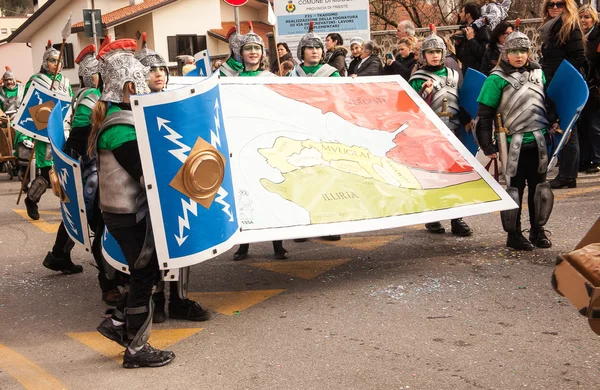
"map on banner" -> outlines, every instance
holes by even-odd
[[[48,122],[50,114],[56,104],[61,102],[61,120],[64,121],[68,114],[71,103],[71,97],[67,95],[50,90],[33,80],[17,112],[13,121],[13,127],[18,131],[32,138],[45,142],[49,142],[48,133]]]
[[[137,97],[133,108],[152,221],[161,269],[183,267],[213,257],[237,243],[352,233],[396,227],[515,208],[514,202],[403,79],[382,76],[360,79],[236,78],[219,79],[215,77],[163,93]],[[212,187],[208,197],[192,194]]]

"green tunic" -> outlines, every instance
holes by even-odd
[[[9,98],[9,99],[18,95],[18,90],[19,86],[18,85],[12,90],[7,89],[9,88],[3,87],[2,88],[2,89],[7,98]],[[4,111],[4,108],[2,100],[0,100],[0,110]]]
[[[72,128],[79,127],[87,127],[90,123],[90,117],[92,110],[88,107],[82,104],[79,104],[74,114],[73,119],[71,126]],[[83,100],[87,96],[91,94],[97,95],[98,99],[101,95],[99,89],[94,88],[84,92]]]
[[[492,74],[485,81],[483,85],[477,101],[480,103],[496,109],[499,107],[502,97],[502,93],[505,88],[510,86],[510,84],[500,76]],[[524,144],[530,143],[535,141],[535,138],[533,132],[524,132],[522,142]],[[546,80],[545,75],[542,72],[542,80],[545,86]],[[547,129],[541,129],[543,134],[547,134]],[[507,142],[510,142],[512,136],[507,136]]]
[[[413,79],[409,81],[409,83],[413,89],[417,92],[421,92],[423,85],[427,80],[422,79],[418,78],[420,79]],[[446,67],[444,67],[439,70],[431,73],[433,73],[438,76],[443,77],[447,77],[448,75],[448,71]]]
[[[261,70],[251,71],[246,71],[244,70],[237,75],[240,77],[253,77],[257,76],[264,71]]]
[[[35,74],[30,77],[25,87],[24,96],[26,95],[29,88],[33,79],[40,79],[40,76],[37,74]],[[61,82],[63,77],[64,76],[60,73],[59,72],[56,76],[56,82]],[[71,86],[69,83],[69,94],[72,98],[73,94],[73,91]],[[47,74],[51,79],[53,75]]]
[[[243,68],[243,63],[239,62],[232,57],[230,57],[226,62],[226,64],[230,66],[235,72],[238,72],[243,71],[244,67]],[[224,74],[221,70],[220,74],[221,76],[225,77],[228,75]]]
[[[112,126],[104,131],[99,137],[97,149],[114,150],[127,142],[136,140],[135,126],[125,125],[123,124]],[[107,116],[113,113],[121,110],[122,109],[115,105],[111,105],[107,112]]]
[[[323,65],[324,64],[317,64],[319,65],[311,66],[301,65],[301,67],[306,74],[313,74],[317,72]],[[336,69],[336,71],[332,73],[329,77],[341,77],[338,71]]]

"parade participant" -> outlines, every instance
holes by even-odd
[[[276,75],[264,69],[265,68],[264,53],[265,55],[264,43],[261,37],[253,32],[252,25],[249,21],[250,31],[244,37],[242,43],[240,52],[242,59],[243,69],[238,75],[241,77],[272,77]],[[283,247],[282,240],[272,241],[274,252],[274,258],[281,260],[288,258],[287,251]],[[238,249],[234,254],[233,259],[237,261],[243,260],[248,256],[249,244],[241,244]]]
[[[546,180],[548,160],[547,144],[549,123],[545,106],[545,97],[544,86],[546,82],[544,74],[539,65],[529,59],[532,46],[528,36],[516,30],[508,36],[502,48],[500,63],[492,72],[485,82],[478,98],[479,106],[476,133],[479,144],[486,155],[493,159],[499,152],[504,167],[508,193],[519,206],[518,209],[501,212],[503,228],[508,234],[506,245],[516,250],[533,250],[535,246],[548,249],[552,244],[545,234],[544,226],[552,210],[553,198],[552,191]],[[528,189],[528,206],[531,226],[529,240],[522,235],[520,220],[523,194],[527,183]],[[498,114],[501,118],[496,127],[498,133],[502,132],[494,144],[492,135],[493,124]],[[559,127],[554,123],[553,128]]]
[[[170,283],[170,291],[168,308],[169,318],[174,319],[183,319],[193,321],[204,321],[210,319],[210,313],[202,308],[198,302],[191,300],[187,298],[187,288],[189,276],[189,270],[180,274],[180,280]],[[151,93],[155,93],[162,92],[167,85],[169,80],[168,67],[167,63],[162,56],[147,47],[146,33],[142,33],[142,49],[136,56],[140,63],[150,69],[148,84]],[[160,281],[157,285],[156,289],[152,297],[154,304],[153,323],[161,323],[167,320],[165,309],[166,302],[164,290],[165,286],[165,281]]]
[[[458,71],[445,66],[446,46],[443,39],[436,34],[435,27],[431,25],[432,34],[423,40],[420,50],[419,63],[419,69],[411,76],[409,83],[430,106],[444,121],[450,130],[457,133],[462,122],[466,122],[463,117],[459,118],[460,111],[458,99],[458,94],[460,86],[460,76]],[[451,219],[451,233],[460,236],[472,236],[472,231],[462,218]],[[425,224],[426,229],[432,233],[441,234],[446,231],[439,221]]]
[[[17,81],[10,67],[6,66],[6,70],[2,77],[3,84],[0,90],[0,116],[7,115],[4,113],[9,112],[16,111],[24,95],[24,89],[22,85],[17,83]]]
[[[322,40],[318,35],[314,33],[314,23],[310,20],[308,33],[302,37],[298,45],[297,55],[301,63],[295,67],[295,69],[290,76],[297,77],[340,77],[340,75],[336,68],[324,63],[324,44]]]
[[[351,39],[350,44],[350,48],[352,59],[348,67],[348,75],[356,74],[356,67],[361,60],[362,46],[364,41],[361,37],[356,37]]]
[[[297,54],[302,63],[296,66],[294,71],[291,74],[292,77],[340,77],[339,72],[332,66],[323,63],[324,57],[324,44],[322,40],[314,31],[314,23],[310,20],[308,33],[302,37],[298,45]],[[337,241],[341,239],[341,235],[331,235],[322,238],[331,241]],[[293,239],[296,242],[306,242],[306,238]]]
[[[45,142],[37,141],[35,151],[35,155],[36,167],[39,171],[39,175],[30,183],[24,203],[26,207],[28,216],[33,220],[39,220],[38,205],[39,201],[46,190],[50,181],[49,172],[53,165],[51,149],[50,144]],[[43,59],[40,71],[38,73],[31,76],[25,87],[24,95],[25,95],[33,80],[45,87],[52,90],[73,97],[73,92],[69,80],[60,72],[62,68],[62,63],[59,63],[60,52],[52,47],[50,39],[43,55]],[[18,131],[14,143],[17,145],[25,140],[33,140]]]
[[[325,63],[330,65],[337,69],[341,77],[345,77],[347,69],[346,60],[346,56],[348,51],[343,45],[343,39],[340,34],[336,33],[329,33],[326,37],[325,43],[325,47],[326,51],[324,61]]]
[[[129,267],[130,276],[129,291],[124,315],[120,310],[114,309],[110,318],[106,318],[98,327],[98,331],[108,338],[126,347],[123,363],[124,368],[156,367],[168,364],[175,356],[173,352],[155,349],[147,343],[150,333],[154,306],[151,297],[154,284],[160,277],[158,262],[148,215],[148,204],[144,187],[140,156],[131,108],[130,95],[147,93],[148,68],[143,65],[133,56],[138,42],[131,39],[121,39],[106,45],[99,53],[102,94],[92,113],[92,131],[90,135],[88,155],[98,155],[99,203],[107,229],[119,245]]]
[[[230,77],[237,75],[243,68],[243,66],[240,52],[240,48],[242,43],[243,37],[239,32],[238,34],[236,27],[234,26],[227,32],[226,38],[229,44],[230,53],[229,57],[224,64],[223,62],[218,69],[221,76]]]

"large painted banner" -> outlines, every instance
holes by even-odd
[[[48,123],[50,114],[56,104],[60,102],[61,106],[61,122],[64,122],[69,110],[71,103],[71,97],[67,95],[50,90],[33,80],[17,112],[13,121],[13,127],[24,134],[37,140],[45,142],[49,142],[48,133]]]
[[[274,0],[274,12],[277,19],[276,42],[287,42],[293,55],[296,56],[297,47],[300,40],[308,31],[309,22],[314,21],[314,30],[324,41],[328,33],[339,33],[348,47],[352,37],[362,37],[365,41],[370,39],[370,25],[369,0]]]
[[[433,112],[400,77],[302,79],[298,78],[223,78],[214,77],[168,92],[134,97],[133,108],[151,216],[161,269],[183,267],[214,257],[238,243],[361,232],[423,223],[515,208],[515,203]]]

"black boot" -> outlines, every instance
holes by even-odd
[[[539,248],[548,248],[552,247],[552,243],[548,238],[545,233],[546,231],[541,227],[531,227],[529,235],[529,241],[535,246]]]
[[[440,222],[433,222],[431,223],[427,223],[425,224],[425,228],[429,231],[435,234],[442,234],[445,232],[445,228],[442,226]]]
[[[341,240],[341,235],[331,235],[327,236],[325,236],[321,237],[325,240],[330,241],[337,241]]]
[[[189,299],[181,299],[178,297],[175,299],[170,299],[168,311],[169,311],[169,317],[172,319],[180,319],[192,321],[207,321],[210,317],[210,313],[206,310],[201,307],[199,303]]]
[[[126,349],[123,362],[123,367],[126,368],[153,367],[161,367],[171,362],[175,358],[175,354],[171,351],[163,351],[152,347],[150,344],[146,343],[140,350],[134,353],[131,353],[129,348]]]
[[[43,266],[51,270],[55,271],[59,271],[65,274],[73,274],[80,273],[84,270],[81,265],[75,265],[69,257],[60,258],[55,256],[52,252],[48,252],[43,262]]]
[[[238,249],[234,254],[233,259],[235,261],[240,261],[246,259],[248,255],[249,245],[250,244],[241,244]]]
[[[27,211],[28,216],[33,220],[39,220],[40,217],[38,209],[37,203],[27,197],[26,197],[24,201]]]
[[[460,236],[469,236],[473,234],[473,232],[471,228],[466,224],[462,218],[457,218],[459,219],[452,219],[451,222],[451,230],[452,234]]]
[[[274,257],[279,260],[283,260],[288,258],[287,253],[288,255],[288,251],[283,247],[282,242],[281,240],[277,240],[272,242],[274,251]]]
[[[533,244],[524,237],[521,231],[519,231],[512,233],[508,233],[506,245],[511,248],[518,250],[530,251],[535,248]]]
[[[166,301],[164,292],[161,291],[152,295],[152,299],[154,303],[154,309],[152,323],[161,323],[166,321],[167,317],[166,318],[165,307]]]
[[[564,187],[571,188],[576,188],[576,179],[567,179],[561,178],[557,176],[557,177],[549,182],[551,188],[554,189],[560,189]]]

